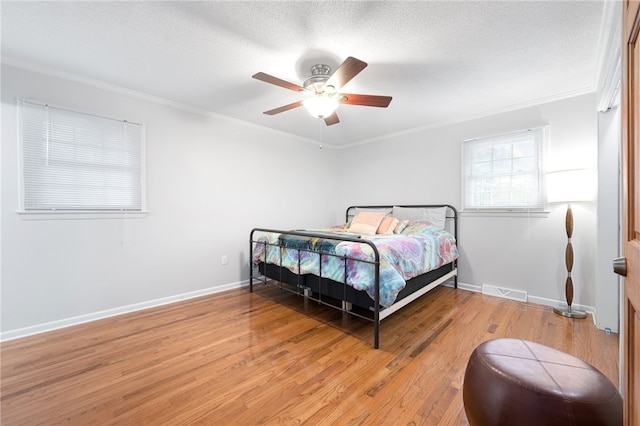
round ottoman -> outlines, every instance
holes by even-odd
[[[520,339],[501,338],[482,343],[473,352],[466,368],[463,386],[463,400],[466,414],[471,426],[484,425],[533,425],[537,426],[560,425],[623,425],[623,401],[617,389],[609,379],[592,366],[570,355],[543,345]]]

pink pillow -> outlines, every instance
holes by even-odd
[[[354,218],[349,228],[349,232],[367,235],[374,235],[378,228],[385,215],[383,212],[359,212]]]
[[[390,216],[384,216],[378,228],[376,233],[379,234],[393,234],[393,232],[398,223],[398,219]]]

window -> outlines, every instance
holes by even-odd
[[[21,211],[26,213],[115,212],[142,212],[144,208],[143,183],[143,125],[67,110],[36,102],[18,99],[21,137]]]
[[[542,162],[546,128],[538,128],[513,133],[463,141],[463,208],[470,210],[541,210],[544,206],[544,197],[542,179],[543,166]]]

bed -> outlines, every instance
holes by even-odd
[[[254,228],[250,234],[250,269],[249,288],[252,293],[255,283],[272,283],[283,289],[374,323],[374,348],[379,348],[380,324],[382,320],[441,284],[451,280],[457,289],[458,233],[458,212],[452,205],[398,205],[352,206],[346,209],[344,224],[328,228],[285,230]]]

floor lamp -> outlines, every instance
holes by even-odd
[[[555,313],[566,317],[579,319],[586,317],[586,313],[572,308],[573,295],[574,291],[571,274],[573,266],[574,256],[573,246],[571,241],[574,225],[573,215],[571,207],[571,202],[590,201],[594,200],[594,181],[593,171],[589,169],[573,169],[551,172],[547,174],[547,201],[550,203],[566,203],[567,207],[565,225],[568,242],[565,251],[565,260],[567,275],[565,286],[565,294],[567,306],[554,308]]]

